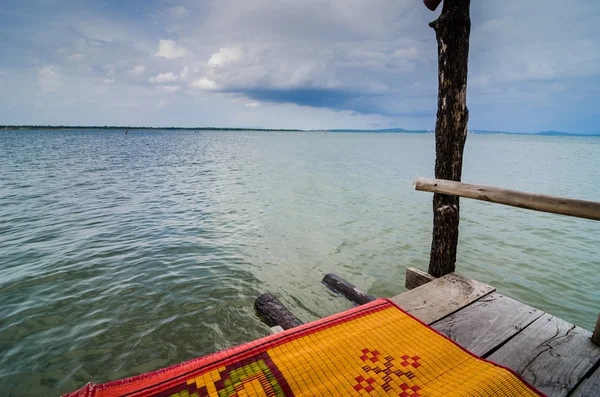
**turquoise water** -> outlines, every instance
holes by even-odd
[[[28,131],[0,131],[0,389],[3,395],[61,394],[83,386],[87,381],[103,382],[160,368],[266,335],[269,329],[258,321],[252,310],[253,299],[262,292],[272,291],[305,322],[349,308],[349,302],[328,292],[319,282],[326,272],[335,272],[380,297],[402,293],[406,266],[427,269],[431,230],[431,194],[413,191],[412,182],[418,176],[433,176],[434,144],[433,135],[155,131]],[[591,330],[600,309],[600,223],[472,201],[463,200],[457,272],[497,286],[499,291]],[[469,135],[465,152],[464,181],[600,201],[600,138],[579,138]]]

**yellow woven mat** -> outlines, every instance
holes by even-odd
[[[89,396],[173,396],[177,397],[232,396],[345,396],[353,395],[374,396],[385,395],[407,397],[434,396],[536,396],[541,394],[508,370],[474,356],[443,336],[405,313],[388,300],[377,301],[325,319],[244,345],[160,371],[103,385],[90,384],[72,395]]]

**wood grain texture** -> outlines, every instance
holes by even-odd
[[[495,291],[495,288],[480,282],[466,278],[457,274],[451,273],[412,290],[403,293],[390,299],[404,310],[427,324],[432,323],[451,314],[473,302]]]
[[[536,194],[488,186],[478,185],[439,179],[417,178],[415,185],[416,190],[468,198],[528,209],[589,219],[594,220],[600,220],[600,202],[595,202]]]
[[[597,368],[576,390],[572,395],[572,397],[596,397],[600,396],[600,368]]]
[[[489,360],[508,367],[520,374],[524,379],[549,396],[566,396],[578,383],[600,358],[600,347],[594,345],[590,339],[591,333],[551,315],[545,313],[498,350],[489,356]]]
[[[405,282],[405,288],[411,290],[436,279],[435,277],[422,270],[410,267],[406,269]]]
[[[538,318],[544,314],[544,312],[497,293],[491,293],[468,306],[441,320],[434,323],[432,327],[441,332],[471,352],[484,357],[498,346],[515,335]]]

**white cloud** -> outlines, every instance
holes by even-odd
[[[180,88],[180,86],[178,85],[161,85],[156,88],[162,92],[170,94],[173,93],[177,92]]]
[[[167,9],[167,14],[172,18],[182,18],[189,14],[189,10],[182,6],[178,5],[171,8]]]
[[[179,75],[179,77],[181,80],[185,80],[187,77],[189,73],[189,70],[187,66],[185,66],[182,70]]]
[[[136,101],[125,101],[127,102],[118,103],[111,105],[112,107],[117,108],[127,108],[125,109],[132,108],[138,108],[140,105],[140,103]]]
[[[167,102],[166,100],[163,100],[159,101],[156,105],[156,107],[161,108],[162,108],[166,107],[168,103]]]
[[[220,48],[219,52],[213,54],[210,58],[207,64],[211,66],[217,67],[233,63],[239,62],[244,56],[244,51],[239,47],[229,47],[227,48]]]
[[[137,65],[130,70],[128,72],[132,74],[139,75],[143,74],[145,72],[146,68],[144,65]]]
[[[405,49],[401,49],[395,50],[393,54],[392,55],[393,58],[407,60],[413,60],[418,59],[419,55],[418,49],[414,48],[407,48]]]
[[[178,80],[179,78],[178,76],[170,72],[167,73],[161,73],[156,76],[152,77],[151,76],[148,80],[149,82],[155,84],[160,84],[174,82]]]
[[[43,93],[56,93],[61,89],[62,85],[62,78],[56,66],[47,65],[38,71],[38,84],[42,90]]]
[[[115,73],[115,66],[112,64],[110,63],[106,65],[102,68],[105,70],[107,76],[113,76]]]
[[[84,55],[80,53],[74,53],[70,55],[69,54],[68,59],[71,61],[80,61],[84,59],[85,59],[85,55]]]
[[[175,41],[168,39],[170,40],[159,40],[159,46],[158,51],[153,55],[169,59],[174,59],[184,57],[187,51],[182,47],[178,46]]]
[[[105,84],[112,84],[116,81],[115,80],[114,78],[106,78],[105,80],[104,78],[102,82]]]
[[[245,104],[246,107],[259,107],[261,104],[258,102],[250,102]]]
[[[205,77],[203,77],[192,84],[192,87],[204,90],[214,90],[218,89],[218,85],[213,81],[208,79]]]

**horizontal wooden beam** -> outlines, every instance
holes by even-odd
[[[361,305],[372,301],[377,299],[364,291],[358,288],[349,282],[338,276],[332,273],[328,273],[330,274],[325,275],[322,281],[325,285],[333,291],[342,295],[359,305]]]
[[[291,313],[279,300],[275,295],[267,293],[259,296],[255,301],[254,307],[259,316],[268,326],[272,327],[279,326],[285,330],[304,324],[300,320]]]
[[[421,270],[414,268],[410,267],[406,269],[405,282],[405,288],[411,290],[427,283],[436,279],[435,277]]]
[[[416,190],[468,198],[506,205],[521,208],[576,217],[594,220],[600,220],[600,202],[595,202],[566,198],[535,194],[500,188],[438,179],[421,178],[417,178],[415,182],[415,188]]]

